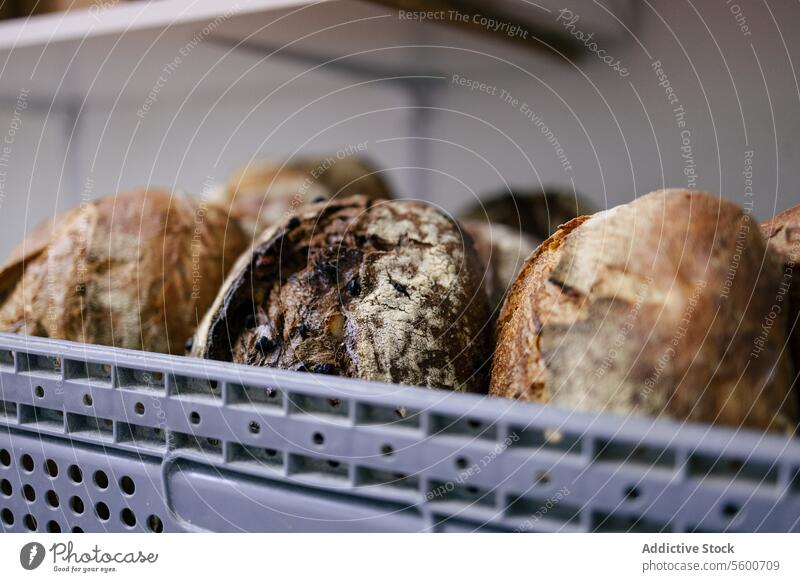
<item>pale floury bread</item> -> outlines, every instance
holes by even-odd
[[[462,222],[463,226],[474,241],[475,248],[483,266],[482,281],[488,297],[490,309],[494,318],[498,316],[506,294],[509,290],[527,257],[534,251],[539,241],[528,235],[503,225],[475,220]]]
[[[165,353],[181,354],[224,279],[227,270],[246,247],[247,241],[237,224],[220,208],[202,203],[189,196],[154,190],[129,192],[94,200],[61,215],[34,230],[29,237],[14,250],[0,270],[0,331],[10,332]]]
[[[765,259],[766,245],[757,225],[735,205],[711,194],[666,189],[590,217],[579,217],[564,225],[528,259],[509,295],[498,323],[498,338],[491,382],[491,394],[589,410],[652,415],[766,429],[793,430],[797,419],[795,403],[790,397],[789,362],[782,350],[785,334],[784,319],[774,322],[775,330],[765,339],[766,348],[756,356],[754,349],[778,288],[780,273],[776,262]]]
[[[240,258],[196,334],[193,355],[218,360],[380,381],[467,391],[487,391],[490,332],[487,299],[481,288],[481,269],[470,239],[455,222],[430,205],[413,201],[373,201],[361,195],[304,206],[295,216],[264,232],[250,251]]]

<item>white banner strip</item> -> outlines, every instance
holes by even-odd
[[[143,582],[147,580],[306,580],[318,578],[324,582],[374,580],[383,582],[446,579],[461,582],[472,580],[490,581],[510,578],[565,580],[593,579],[634,580],[800,580],[799,535],[765,534],[457,534],[363,534],[125,534],[43,535],[7,534],[0,537],[0,572],[3,580],[98,579]]]

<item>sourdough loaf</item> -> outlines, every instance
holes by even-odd
[[[362,195],[304,206],[297,215],[264,232],[251,251],[241,257],[197,332],[193,355],[212,359],[365,379],[468,391],[485,391],[488,382],[486,361],[489,357],[488,306],[480,285],[480,268],[468,237],[463,235],[457,224],[428,204],[409,201],[373,201]]]
[[[557,404],[579,409],[653,415],[767,429],[793,429],[797,419],[795,403],[789,396],[789,365],[781,349],[785,330],[782,318],[759,355],[753,353],[772,303],[780,275],[777,264],[764,260],[766,247],[757,225],[735,205],[712,195],[679,190],[653,192],[631,203],[565,224],[528,259],[507,299],[498,324],[498,338],[490,390],[496,395]]]
[[[189,196],[151,190],[129,192],[92,201],[59,216],[34,230],[29,237],[14,250],[0,270],[0,330],[4,331],[158,352],[180,354],[193,333],[199,320],[213,300],[226,272],[246,246],[246,240],[239,228],[220,208],[200,203]]]

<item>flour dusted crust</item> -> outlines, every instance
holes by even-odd
[[[304,205],[336,197],[345,197],[356,194],[362,194],[373,200],[391,198],[390,191],[380,176],[368,163],[361,160],[347,157],[340,159],[335,156],[328,158],[307,158],[281,165],[265,161],[254,162],[236,171],[230,178],[226,187],[219,192],[218,202],[228,208],[246,232],[253,238],[258,237],[262,231],[293,216]]]
[[[489,349],[488,305],[480,286],[480,268],[471,248],[472,241],[463,235],[457,225],[430,205],[408,201],[372,201],[360,195],[304,207],[295,217],[265,232],[250,252],[241,257],[199,329],[193,354],[205,358],[381,381],[469,391],[486,390]]]
[[[96,200],[61,215],[37,228],[13,251],[0,271],[0,330],[4,331],[165,353],[183,353],[186,340],[191,338],[199,319],[211,303],[228,269],[246,246],[245,236],[222,210],[212,205],[203,205],[184,195],[151,190],[130,192]]]
[[[775,263],[763,260],[767,249],[758,228],[737,206],[709,194],[677,190],[653,192],[630,203],[590,217],[580,217],[564,225],[528,259],[509,295],[498,324],[498,338],[491,383],[491,394],[590,410],[653,415],[775,430],[793,430],[797,420],[796,406],[789,394],[789,365],[781,349],[785,332],[783,319],[776,321],[758,358],[751,355],[774,299],[780,274]]]
[[[769,249],[774,259],[779,262],[782,268],[781,284],[785,299],[783,309],[788,317],[788,329],[791,330],[790,337],[790,346],[795,374],[800,373],[800,204],[777,215],[771,220],[761,225],[762,233],[767,240]]]
[[[507,291],[509,290],[527,257],[536,249],[538,242],[533,237],[503,225],[489,223],[475,220],[462,222],[464,228],[472,238],[475,244],[475,248],[483,266],[483,286],[489,299],[490,308],[494,317],[498,316]]]

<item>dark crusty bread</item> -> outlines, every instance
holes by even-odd
[[[95,200],[69,211],[38,227],[11,254],[0,270],[0,330],[5,331],[158,352],[180,354],[215,295],[228,269],[246,246],[246,239],[237,225],[220,208],[200,203],[187,196],[152,190],[130,192]]]
[[[506,294],[513,283],[526,258],[534,251],[539,242],[529,235],[514,230],[507,226],[478,221],[463,221],[463,226],[472,238],[475,244],[475,248],[483,265],[483,286],[488,296],[490,309],[494,317],[498,316]]]
[[[254,162],[238,170],[232,175],[224,189],[220,191],[216,202],[230,209],[232,215],[238,220],[245,231],[254,238],[267,228],[288,219],[296,213],[300,207],[306,204],[332,198],[361,194],[371,199],[391,198],[390,192],[378,173],[366,162],[359,159],[346,157],[338,160],[335,156],[331,158],[306,158],[284,164],[277,164],[265,161]]]
[[[781,350],[784,321],[778,320],[759,357],[751,353],[774,298],[779,274],[776,263],[763,261],[767,248],[758,228],[736,205],[711,195],[680,190],[654,192],[631,203],[595,215],[570,221],[544,242],[527,261],[510,292],[500,318],[491,384],[491,394],[591,410],[668,416],[674,418],[780,430],[794,429],[797,418],[795,403],[789,396],[789,365]]]
[[[375,380],[469,391],[485,391],[488,383],[489,334],[487,301],[480,287],[480,268],[468,236],[463,236],[457,224],[428,204],[409,201],[374,202],[360,195],[302,207],[296,216],[264,232],[251,251],[241,257],[198,330],[193,355],[219,360]]]
[[[779,309],[785,312],[788,318],[787,324],[790,335],[790,347],[795,375],[800,374],[800,204],[777,215],[771,220],[761,225],[761,230],[768,243],[768,247],[782,266],[781,292],[776,303]]]
[[[580,215],[592,214],[598,210],[590,201],[573,193],[563,192],[549,188],[547,192],[537,191],[513,191],[505,190],[487,198],[474,205],[460,215],[461,220],[475,221],[506,225],[516,232],[526,233],[538,240],[543,240],[553,234],[559,226]]]

